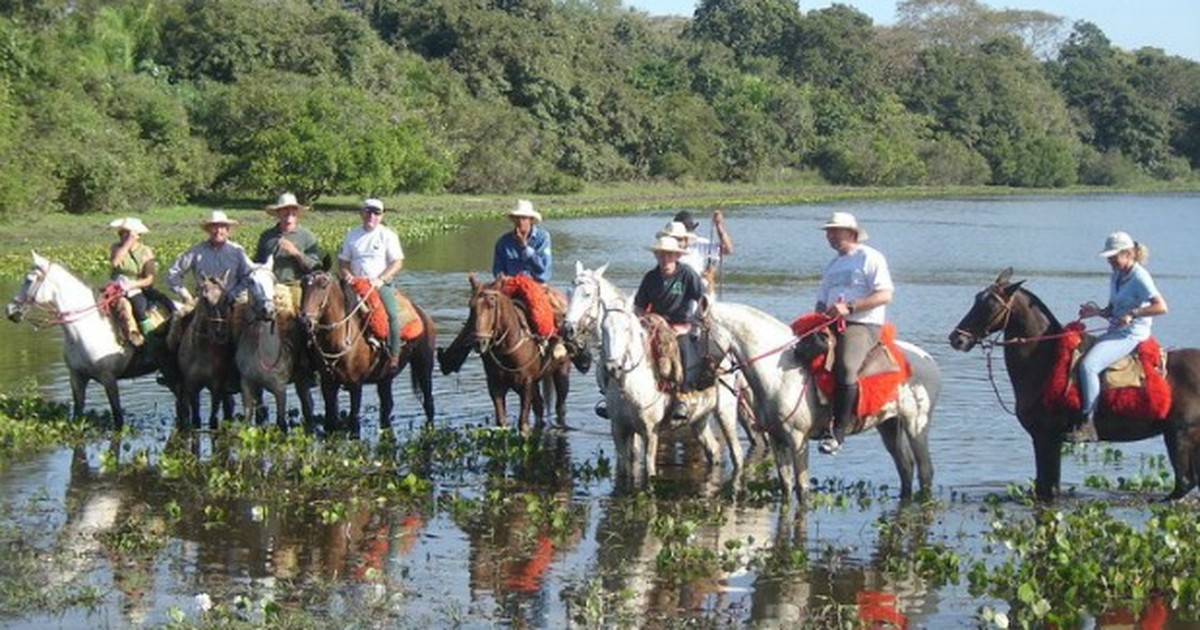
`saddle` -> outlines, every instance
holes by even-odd
[[[366,277],[355,277],[349,283],[359,300],[366,298],[366,308],[362,309],[362,322],[365,329],[372,337],[385,342],[388,338],[388,323],[387,312],[377,291],[371,291],[371,283]],[[424,331],[424,325],[411,301],[397,289],[391,289],[395,293],[397,304],[397,317],[399,321],[400,339],[406,342],[420,337]],[[388,287],[381,287],[383,291]]]
[[[859,379],[859,399],[856,413],[860,418],[875,414],[888,403],[896,399],[899,386],[911,376],[911,367],[895,343],[895,329],[892,323],[884,323],[879,342],[868,354],[858,373]],[[833,372],[836,342],[836,337],[829,328],[830,319],[820,313],[810,312],[802,315],[791,323],[792,332],[800,338],[793,350],[798,361],[809,368],[817,386],[817,390],[825,401],[831,400],[836,383]]]
[[[653,364],[654,373],[663,391],[676,391],[683,382],[685,370],[680,359],[680,354],[675,332],[667,321],[660,315],[653,313],[647,313],[640,318],[640,322],[647,334],[646,341]]]
[[[1141,343],[1129,354],[1107,368],[1101,375],[1100,406],[1117,415],[1135,419],[1161,421],[1165,419],[1171,407],[1171,389],[1166,380],[1166,354],[1152,336]],[[1076,413],[1082,408],[1081,394],[1075,378],[1077,363],[1094,342],[1093,338],[1084,336],[1084,325],[1080,322],[1073,322],[1065,327],[1064,335],[1060,338],[1051,375],[1043,391],[1042,402],[1048,409]]]
[[[500,291],[525,307],[528,322],[533,333],[544,339],[557,335],[556,312],[565,312],[565,300],[560,294],[524,275],[505,277]],[[555,309],[554,299],[561,302],[562,308]]]

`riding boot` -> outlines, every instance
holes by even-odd
[[[835,387],[830,431],[831,435],[820,443],[821,452],[831,454],[838,452],[844,442],[846,428],[857,420],[857,408],[859,393],[859,384],[842,384],[838,383]]]
[[[473,328],[469,319],[447,349],[437,348],[437,360],[443,375],[448,375],[460,370],[471,350],[471,338],[473,334]]]
[[[132,303],[127,299],[121,299],[121,313],[120,320],[123,322],[126,334],[126,338],[133,347],[140,347],[144,343],[144,339],[135,316]]]
[[[576,342],[569,340],[563,340],[563,344],[571,358],[572,362],[581,373],[587,373],[590,369],[592,362],[592,357],[590,351],[587,347],[578,345]]]
[[[1075,443],[1095,442],[1099,440],[1094,421],[1094,414],[1090,412],[1081,412],[1074,428],[1066,436],[1067,441]]]

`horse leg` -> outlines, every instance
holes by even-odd
[[[645,464],[647,480],[657,476],[657,457],[659,437],[657,431],[657,426],[652,427],[644,425],[642,436],[645,446]]]
[[[349,393],[350,407],[347,429],[353,437],[360,437],[361,431],[361,423],[360,416],[363,386],[359,383],[345,385]]]
[[[615,454],[617,461],[616,471],[619,479],[631,479],[633,472],[632,468],[634,453],[633,430],[624,422],[615,420],[609,423],[613,439]]]
[[[738,415],[738,405],[736,397],[727,391],[723,391],[719,384],[715,390],[716,400],[715,414],[722,436],[725,441],[735,471],[740,471],[744,464],[744,456],[736,429]]]
[[[432,425],[435,412],[432,381],[434,365],[434,347],[436,343],[429,332],[423,341],[415,346],[409,369],[414,394],[419,394],[427,425]],[[426,323],[426,330],[433,331],[432,323]]]
[[[380,418],[379,431],[390,430],[392,425],[392,412],[394,408],[394,397],[392,387],[392,378],[377,384],[377,393],[380,403]]]
[[[558,427],[566,427],[567,403],[567,399],[570,388],[570,372],[571,364],[564,360],[560,369],[555,372],[553,379],[555,398],[555,416]]]
[[[313,428],[312,424],[313,414],[312,382],[309,376],[306,375],[294,378],[294,385],[301,408],[301,414],[306,432],[311,433]]]
[[[338,430],[339,420],[338,398],[339,384],[330,376],[326,376],[321,378],[321,388],[325,411],[324,425],[326,436],[331,435]]]
[[[262,392],[261,388],[251,383],[249,379],[243,379],[241,385],[241,394],[243,402],[243,410],[247,423],[262,424],[259,422],[259,410],[262,403]]]
[[[121,407],[119,391],[117,380],[115,377],[106,379],[102,382],[110,407],[113,419],[114,427],[118,431],[122,429],[124,425],[124,413]]]
[[[797,472],[794,465],[794,452],[796,448],[794,444],[792,434],[780,427],[768,441],[772,448],[778,477],[781,484],[785,501],[790,502],[792,494],[798,492],[796,485],[796,476]]]
[[[707,463],[710,468],[720,464],[720,442],[716,437],[708,420],[708,411],[693,416],[689,422],[694,437],[702,447]]]
[[[72,371],[70,374],[70,383],[72,394],[72,418],[76,420],[82,418],[84,409],[86,389],[89,377],[80,372]]]
[[[1062,436],[1057,434],[1045,432],[1033,434],[1033,443],[1036,469],[1035,494],[1039,500],[1047,501],[1052,500],[1059,489],[1061,474],[1061,456]]]
[[[898,418],[893,417],[881,422],[877,427],[879,434],[886,449],[893,459],[900,481],[900,500],[910,500],[912,496],[913,461],[912,452],[907,442],[907,436],[900,431]]]
[[[529,416],[532,409],[536,418],[536,424],[540,427],[543,423],[544,413],[541,393],[536,382],[526,382],[521,389],[519,399],[518,428],[523,435],[529,431]]]
[[[287,392],[286,383],[282,382],[275,382],[273,389],[273,395],[276,406],[276,422],[278,429],[282,432],[286,433],[289,429],[287,418],[287,403],[286,405]]]
[[[505,398],[507,391],[507,387],[498,382],[501,377],[493,377],[489,374],[488,381],[488,391],[493,404],[495,423],[496,427],[505,428],[508,426],[506,405]]]
[[[1174,472],[1175,482],[1172,491],[1165,497],[1165,501],[1175,501],[1184,497],[1196,486],[1196,457],[1199,449],[1197,444],[1187,438],[1186,434],[1181,436],[1178,432],[1168,429],[1164,434],[1164,440],[1169,459]]]
[[[200,402],[200,388],[194,385],[190,384],[186,387],[186,396],[187,396],[191,422],[193,429],[197,430],[201,429]]]

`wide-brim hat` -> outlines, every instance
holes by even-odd
[[[536,222],[542,221],[542,215],[534,209],[531,201],[523,199],[519,199],[516,203],[515,207],[507,213],[508,218],[530,217]]]
[[[868,234],[866,230],[859,225],[855,216],[848,212],[834,212],[826,222],[820,228],[824,230],[838,228],[845,229],[849,229],[856,232],[859,243],[868,239]]]
[[[274,215],[280,210],[288,208],[295,208],[300,211],[308,210],[308,206],[301,205],[294,194],[290,193],[283,193],[278,198],[277,203],[266,206],[267,213]]]
[[[1111,234],[1106,238],[1103,251],[1098,255],[1103,258],[1108,258],[1124,250],[1134,248],[1136,244],[1129,234],[1121,231],[1118,231]]]
[[[681,247],[677,238],[670,236],[659,236],[656,240],[654,244],[647,248],[654,252],[663,252],[685,254],[687,250]]]
[[[149,233],[149,229],[145,225],[140,219],[133,217],[125,217],[114,220],[108,226],[119,231],[125,230],[138,235]]]
[[[220,225],[233,226],[238,225],[238,221],[235,220],[228,217],[224,211],[220,210],[213,210],[211,213],[209,218],[201,222],[200,226],[205,229],[213,225]]]
[[[688,232],[693,231],[698,227],[699,223],[691,214],[689,210],[681,210],[673,217],[673,221],[681,223],[685,227]]]
[[[682,223],[678,221],[671,221],[656,233],[656,237],[669,236],[679,239],[682,238],[689,238],[692,236],[687,227]]]

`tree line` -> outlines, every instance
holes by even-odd
[[[845,4],[806,12],[793,0],[700,0],[692,18],[652,17],[609,0],[11,0],[0,3],[0,163],[0,219],[50,211],[121,212],[215,196],[253,195],[264,199],[289,189],[310,202],[326,194],[573,192],[588,184],[648,180],[758,182],[814,175],[840,186],[991,185],[1022,187],[1117,185],[1193,177],[1200,162],[1200,63],[1148,47],[1129,52],[1114,46],[1097,26],[1036,11],[994,10],[975,0],[902,0],[897,25],[884,27]]]

